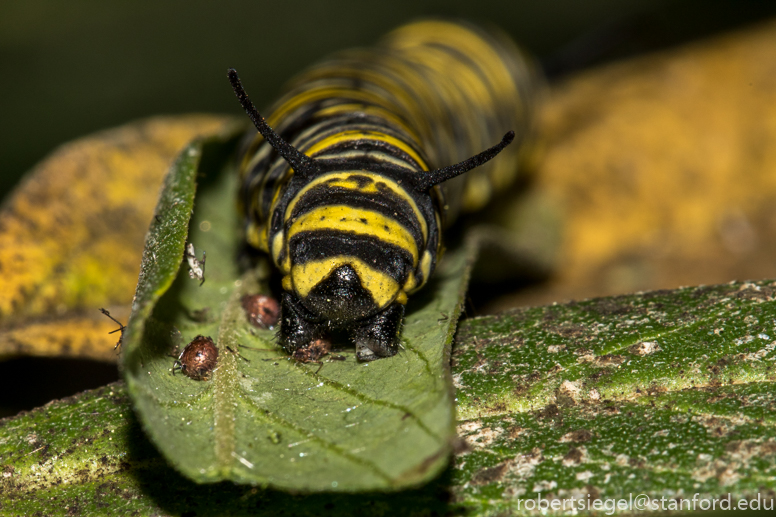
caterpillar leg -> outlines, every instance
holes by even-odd
[[[318,322],[311,322],[312,316],[298,301],[291,293],[283,292],[281,300],[281,317],[280,328],[278,334],[279,343],[286,352],[291,354],[300,349],[310,346],[314,341],[322,336],[322,331],[325,326]]]
[[[368,361],[380,358],[394,356],[398,351],[398,337],[404,314],[404,305],[394,303],[380,313],[364,321],[350,333],[355,343],[357,359],[361,361]]]

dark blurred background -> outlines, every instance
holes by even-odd
[[[1,0],[0,9],[0,197],[5,198],[24,173],[59,144],[89,133],[149,115],[200,112],[241,114],[225,76],[226,67],[237,67],[255,103],[260,106],[268,104],[290,76],[334,50],[369,44],[390,29],[418,16],[441,15],[497,23],[544,62],[554,78],[606,61],[668,47],[775,16],[776,4],[773,0],[479,0],[394,0],[388,3],[345,0],[263,2],[243,0],[202,1],[198,0],[138,0],[105,2],[81,0]],[[0,363],[0,417],[117,379],[116,365],[84,361],[22,358]],[[32,379],[45,379],[46,389],[28,390]]]
[[[532,52],[549,62],[554,72],[566,72],[573,68],[667,46],[775,15],[776,3],[771,0],[492,0],[395,0],[388,2],[367,2],[354,0],[282,1],[223,0],[216,2],[193,0],[139,0],[104,2],[81,0],[3,0],[0,5],[0,195],[4,198],[23,173],[62,142],[147,115],[198,112],[240,113],[224,75],[227,67],[237,67],[258,106],[270,102],[285,80],[308,64],[337,49],[369,44],[392,28],[417,16],[444,15],[497,23]]]

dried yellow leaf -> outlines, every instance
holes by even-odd
[[[735,279],[776,277],[776,106],[776,22],[763,26],[585,72],[554,88],[542,119],[542,133],[548,149],[537,178],[538,186],[564,210],[566,219],[565,238],[557,277],[544,293],[512,302],[534,303],[688,285],[726,282]]]
[[[62,146],[33,170],[0,212],[0,357],[21,353],[41,355],[73,355],[112,360],[116,336],[106,334],[116,326],[96,311],[103,306],[129,306],[134,292],[145,235],[153,213],[162,179],[177,153],[193,138],[218,132],[232,120],[225,117],[201,115],[153,118],[102,132]]]

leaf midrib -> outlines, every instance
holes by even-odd
[[[221,316],[217,344],[219,352],[219,369],[213,376],[213,384],[214,440],[215,456],[220,468],[223,477],[228,478],[228,473],[232,466],[237,453],[236,449],[235,414],[234,410],[235,398],[235,390],[239,383],[237,377],[239,373],[234,355],[228,349],[237,350],[236,330],[234,323],[239,316],[240,302],[242,291],[239,287],[234,289]]]

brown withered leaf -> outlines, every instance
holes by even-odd
[[[566,217],[564,239],[556,276],[549,286],[502,301],[501,306],[538,303],[687,285],[719,283],[737,279],[776,277],[776,145],[776,23],[771,23],[682,47],[613,64],[580,74],[553,88],[541,122],[541,132],[546,143],[546,156],[537,177],[537,190],[553,200]]]
[[[148,119],[99,133],[62,146],[35,168],[0,210],[0,359],[17,355],[76,356],[115,361],[113,349],[119,336],[107,334],[118,327],[97,310],[106,306],[119,320],[126,321],[138,274],[145,233],[152,217],[162,179],[177,153],[192,139],[224,130],[233,119],[219,116],[191,115]]]

